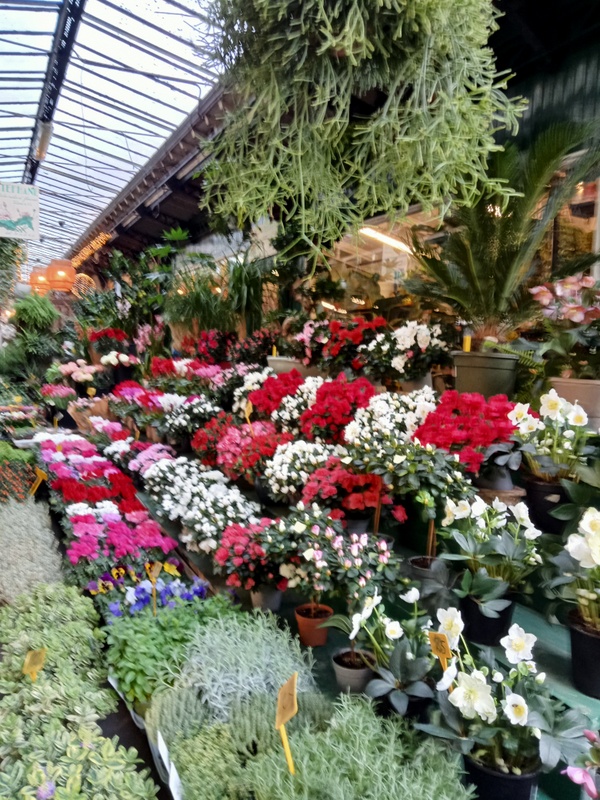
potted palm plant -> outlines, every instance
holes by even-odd
[[[512,395],[518,355],[484,349],[485,343],[502,343],[520,327],[540,314],[539,305],[529,291],[539,280],[538,253],[548,230],[561,209],[574,193],[576,185],[598,161],[597,147],[581,151],[564,166],[566,157],[586,143],[587,129],[573,124],[555,124],[540,134],[527,150],[522,151],[512,142],[489,158],[488,179],[510,185],[514,192],[508,197],[481,189],[478,200],[470,207],[461,207],[447,221],[451,229],[440,249],[422,241],[417,228],[413,232],[413,251],[423,271],[422,276],[408,281],[405,287],[412,293],[447,305],[471,328],[473,352],[454,353],[457,374],[456,387],[459,391],[477,391],[489,396],[496,394]],[[575,273],[581,269],[582,260],[576,259],[561,266],[561,274]]]

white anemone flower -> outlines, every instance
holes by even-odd
[[[380,604],[382,600],[382,598],[375,589],[375,594],[371,597],[366,598],[361,616],[363,620],[368,619],[371,615],[376,606]]]
[[[398,621],[391,620],[387,620],[385,627],[385,634],[387,638],[391,640],[395,640],[399,639],[403,636],[404,632],[401,625]]]
[[[540,413],[543,418],[547,417],[554,421],[561,421],[563,417],[562,413],[565,406],[565,402],[557,393],[555,389],[551,389],[548,393],[541,396],[540,401]]]
[[[437,618],[440,624],[438,630],[440,632],[445,633],[448,638],[449,645],[451,649],[455,649],[459,642],[460,636],[464,628],[464,623],[458,609],[454,607],[450,607],[449,609],[437,609]]]
[[[508,506],[518,524],[529,528],[532,524],[529,515],[529,511],[527,506],[524,502],[520,502],[512,506]]]
[[[507,415],[508,419],[516,425],[520,423],[529,416],[529,403],[525,404],[521,403],[517,403],[513,409]]]
[[[405,593],[400,595],[400,599],[407,603],[412,604],[418,602],[420,598],[420,594],[419,590],[415,587],[410,589]]]
[[[349,637],[350,640],[354,640],[358,634],[360,630],[363,620],[363,616],[359,613],[355,613],[352,617],[352,628]]]
[[[576,403],[572,407],[567,417],[567,421],[572,425],[578,427],[585,427],[588,423],[588,416],[585,410],[581,406]]]
[[[524,698],[520,695],[512,693],[508,695],[503,703],[504,713],[511,723],[514,725],[526,726],[528,717],[528,706]]]
[[[445,669],[441,680],[437,682],[436,687],[437,691],[447,691],[454,682],[458,671],[455,663],[457,659],[452,658],[447,668]]]
[[[507,660],[512,664],[517,664],[523,661],[528,661],[532,659],[532,649],[537,639],[536,635],[526,633],[522,627],[515,623],[509,628],[508,635],[501,639],[500,643],[505,649]]]
[[[491,687],[487,684],[484,674],[475,669],[471,674],[460,672],[457,678],[457,685],[448,697],[450,703],[460,710],[461,714],[467,719],[473,719],[477,716],[489,724],[493,723],[497,716],[495,701],[491,693]]]

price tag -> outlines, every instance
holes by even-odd
[[[251,434],[254,438],[254,432],[252,426],[251,419],[251,415],[253,411],[253,404],[248,400],[245,407],[245,417],[248,425],[249,425]]]
[[[153,610],[153,614],[156,618],[157,612],[156,585],[157,579],[163,567],[163,563],[157,561],[151,565],[146,563],[146,571],[152,584]]]
[[[32,485],[29,491],[29,495],[32,496],[36,493],[40,486],[43,481],[47,480],[48,476],[46,472],[42,470],[38,467],[35,468],[36,479]]]
[[[174,764],[171,764],[169,776],[169,788],[172,794],[173,800],[183,800],[183,792],[181,780],[179,776],[176,768]]]
[[[22,671],[24,675],[29,675],[33,683],[37,680],[37,675],[43,668],[45,663],[46,653],[47,652],[46,648],[41,648],[43,649],[29,651],[26,656]]]
[[[285,726],[298,712],[297,697],[297,684],[298,672],[295,672],[291,678],[283,685],[279,691],[277,705],[275,727],[280,733],[289,771],[293,776],[295,773],[295,768]]]
[[[90,398],[94,398],[96,394],[96,390],[97,391],[95,387],[88,387],[87,389],[87,393]]]
[[[452,657],[452,652],[448,640],[447,635],[443,633],[430,631],[428,634],[431,648],[434,655],[439,658],[442,667],[445,672],[447,668],[448,659]]]

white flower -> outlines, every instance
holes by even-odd
[[[589,542],[590,537],[577,534],[570,534],[564,547],[572,558],[579,562],[584,569],[593,569],[600,565],[600,553],[594,553],[591,548]],[[597,535],[596,539],[600,539]]]
[[[419,590],[415,587],[410,589],[405,593],[400,595],[400,599],[407,603],[411,604],[418,602],[420,598],[420,594]]]
[[[464,628],[464,623],[458,609],[454,607],[450,607],[449,609],[437,609],[437,618],[440,624],[438,630],[443,633],[448,637],[449,645],[451,649],[456,649],[462,632]]]
[[[453,683],[456,678],[458,670],[455,664],[456,659],[452,658],[447,668],[444,670],[442,678],[436,685],[436,689],[439,691],[447,691]]]
[[[500,644],[505,648],[506,656],[510,664],[517,664],[523,661],[532,659],[532,649],[537,639],[536,635],[526,633],[522,627],[515,623],[510,628],[507,635],[500,640]]]
[[[458,708],[463,716],[468,719],[473,719],[478,716],[490,725],[496,719],[497,713],[495,703],[491,693],[491,688],[487,683],[483,674],[475,669],[470,675],[464,672],[458,673],[457,685],[448,697],[451,704]]]
[[[385,634],[389,640],[396,640],[402,637],[404,632],[400,623],[392,620],[387,620],[385,627]]]
[[[504,677],[502,673],[497,670],[493,672],[492,677],[492,681],[496,683],[501,683],[504,679]]]
[[[537,674],[535,678],[535,680],[538,684],[542,684],[545,682],[546,678],[546,673],[544,672],[540,672],[542,673]]]
[[[500,513],[504,513],[507,510],[508,506],[497,497],[492,501],[492,508]]]
[[[363,616],[359,613],[355,613],[352,617],[352,629],[349,635],[349,639],[354,640],[358,634],[361,627],[363,620]]]
[[[582,427],[587,425],[588,421],[588,415],[582,407],[576,403],[573,405],[571,410],[567,416],[567,421],[572,425],[578,427]]]
[[[560,398],[555,389],[551,389],[548,393],[541,396],[540,401],[540,413],[543,418],[547,417],[554,421],[562,421],[562,412],[564,408],[565,402],[562,398]]]
[[[525,404],[521,403],[517,403],[513,409],[507,415],[508,419],[516,426],[529,416],[529,403]]]
[[[512,693],[508,695],[503,703],[504,713],[512,724],[515,725],[525,726],[527,724],[528,714],[528,707],[524,698],[520,695]]]
[[[544,429],[544,423],[539,419],[532,416],[525,418],[519,425],[518,430],[521,435],[526,435],[534,433],[535,431]]]
[[[532,526],[527,527],[524,533],[524,538],[528,540],[534,540],[541,536],[542,532],[538,529]]]
[[[520,502],[512,506],[508,506],[518,524],[526,527],[530,527],[532,523],[531,523],[529,515],[529,511],[527,506],[524,502]]]
[[[488,504],[484,501],[481,497],[477,496],[471,507],[471,512],[472,516],[476,518],[482,516],[489,508]]]
[[[374,596],[366,597],[363,609],[361,613],[362,619],[364,620],[368,619],[371,615],[376,606],[380,604],[383,598],[378,594],[376,589]]]

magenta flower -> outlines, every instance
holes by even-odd
[[[599,796],[594,777],[585,769],[581,767],[568,766],[561,774],[566,774],[573,783],[583,786],[585,791],[590,798],[598,798]]]

